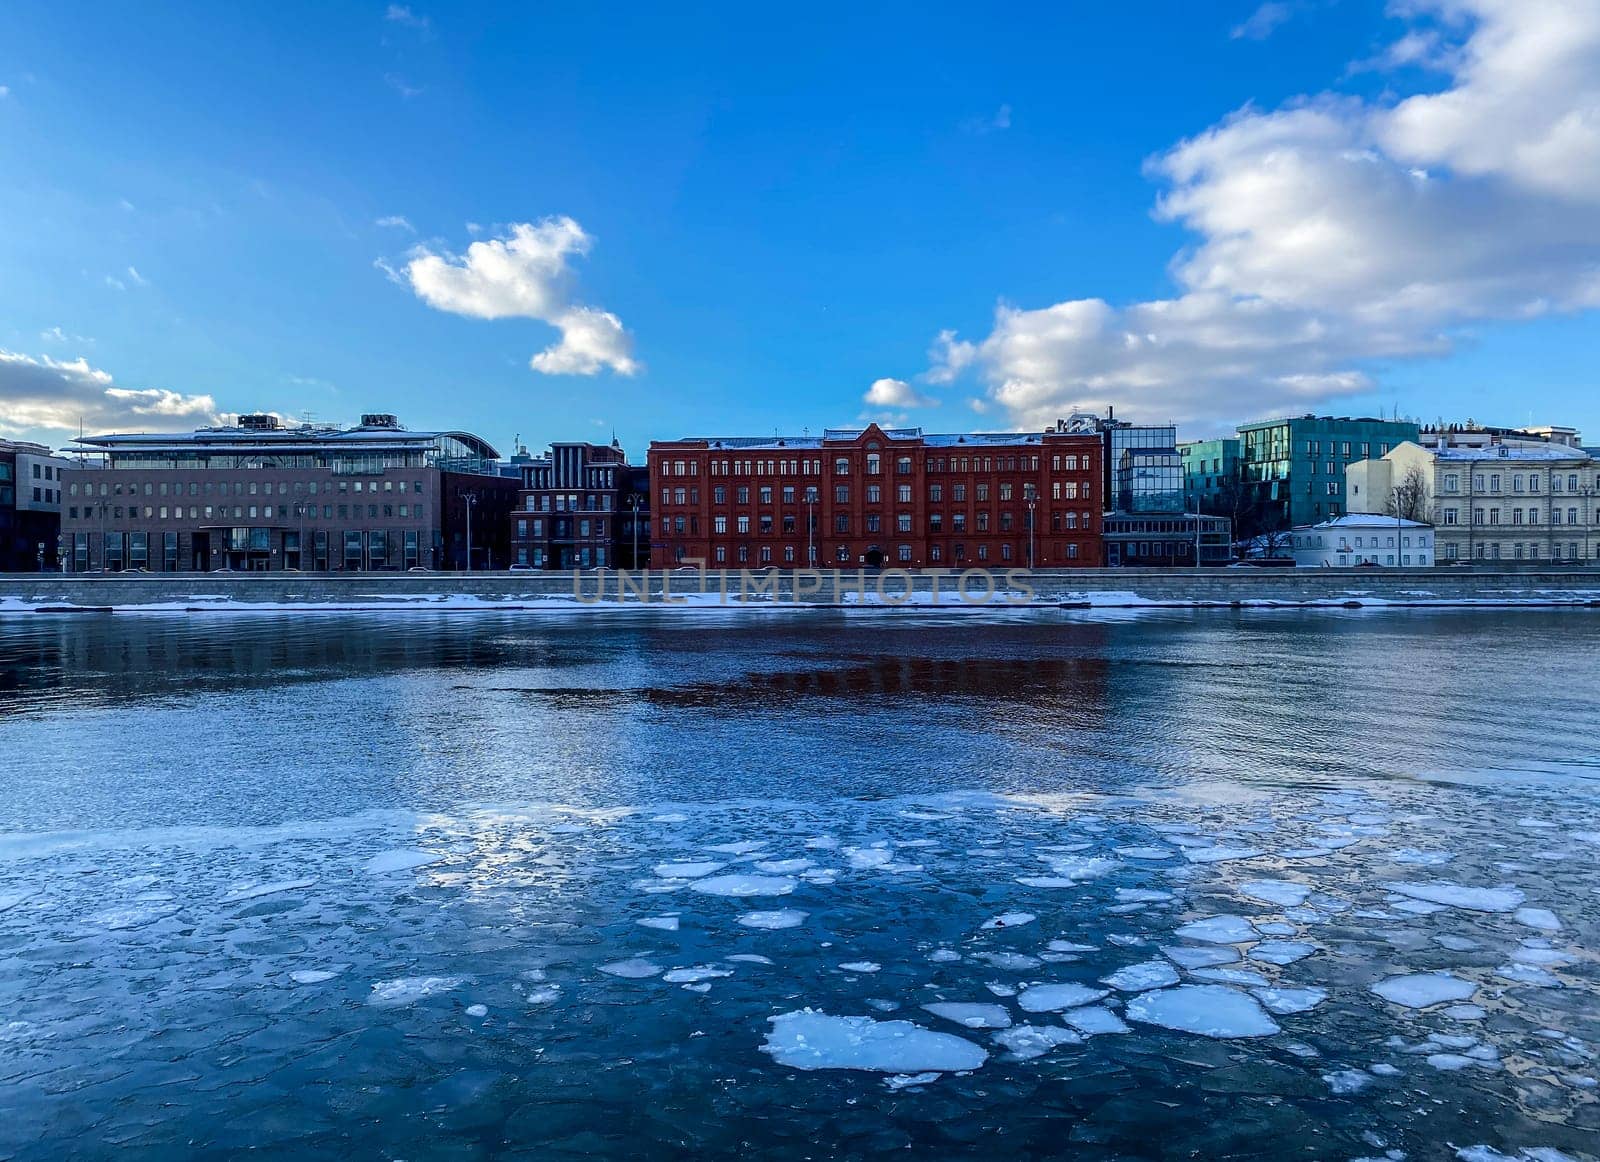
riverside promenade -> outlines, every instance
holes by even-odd
[[[63,613],[126,610],[241,610],[289,607],[344,609],[614,609],[632,607],[696,609],[743,606],[942,607],[948,608],[1210,606],[1512,606],[1535,605],[1600,606],[1600,569],[1496,570],[1477,568],[1360,569],[1052,570],[906,570],[896,569],[704,570],[685,568],[671,570],[487,573],[253,573],[66,575],[0,574],[0,612]]]

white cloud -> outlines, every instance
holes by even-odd
[[[417,231],[405,216],[399,215],[390,215],[376,219],[374,225],[383,228],[397,228],[413,234]]]
[[[390,4],[386,10],[384,19],[389,22],[398,24],[425,32],[431,29],[431,21],[428,17],[417,14],[408,6],[396,4]]]
[[[865,403],[872,407],[892,409],[917,408],[939,405],[939,400],[919,394],[907,381],[891,378],[880,378],[872,383],[863,397]]]
[[[126,268],[129,277],[135,284],[142,287],[150,285],[148,280],[140,274],[134,266],[130,265]]]
[[[9,97],[11,91],[9,87],[4,85],[0,85],[0,100]]]
[[[187,395],[163,389],[131,389],[118,386],[108,372],[90,366],[84,358],[61,362],[44,355],[37,358],[0,349],[0,432],[12,434],[77,433],[81,424],[86,432],[195,426],[218,421],[219,412],[211,395]]]
[[[1008,104],[1001,104],[993,115],[976,118],[970,118],[962,122],[961,128],[966,132],[982,135],[1009,129],[1012,123],[1012,107]]]
[[[1370,391],[1375,362],[1448,354],[1453,336],[1471,325],[1600,307],[1600,7],[1539,0],[1414,0],[1404,11],[1444,35],[1434,59],[1456,61],[1442,91],[1397,101],[1325,96],[1299,100],[1273,112],[1246,108],[1152,160],[1149,172],[1166,186],[1156,213],[1191,230],[1196,239],[1171,264],[1178,291],[1172,298],[1115,306],[1097,298],[1074,299],[1036,310],[1001,304],[988,337],[973,342],[944,331],[934,342],[927,382],[950,382],[974,372],[1018,424],[1037,427],[1078,406],[1118,405],[1119,413],[1180,421],[1218,421],[1295,410]]]
[[[570,217],[513,224],[506,236],[471,242],[464,255],[435,252],[424,246],[414,250],[402,273],[418,297],[436,309],[479,319],[527,318],[549,323],[561,332],[561,340],[531,358],[532,369],[543,373],[593,375],[607,367],[623,375],[635,375],[642,367],[632,356],[632,340],[615,314],[571,301],[571,258],[588,255],[593,239]]]
[[[409,99],[417,96],[424,92],[422,88],[413,86],[407,79],[399,74],[391,72],[384,75],[384,81],[405,99]]]
[[[1251,16],[1231,30],[1231,37],[1235,39],[1250,39],[1259,40],[1268,38],[1276,28],[1287,21],[1292,14],[1292,5],[1281,0],[1270,0],[1258,7]]]

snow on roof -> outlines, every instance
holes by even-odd
[[[1564,445],[1524,443],[1511,444],[1496,444],[1485,447],[1466,447],[1426,448],[1441,461],[1587,461],[1594,458],[1585,450]]]
[[[1296,526],[1293,531],[1304,531],[1379,528],[1430,528],[1429,524],[1382,514],[1351,513],[1313,525]]]

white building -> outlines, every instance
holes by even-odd
[[[1344,515],[1315,525],[1296,527],[1291,534],[1291,550],[1297,567],[1351,567],[1368,564],[1390,567],[1421,567],[1434,565],[1434,530],[1429,524],[1378,514],[1357,513]]]
[[[1418,493],[1416,503],[1401,510],[1430,514],[1436,530],[1436,560],[1592,563],[1600,553],[1600,459],[1562,439],[1492,437],[1486,441],[1473,438],[1454,442],[1449,434],[1439,435],[1428,445],[1402,443],[1380,460],[1361,461],[1347,467],[1347,491],[1352,511],[1379,513],[1394,510],[1395,500],[1408,492]],[[1559,438],[1571,431],[1556,429]]]

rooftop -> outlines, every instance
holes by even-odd
[[[1440,460],[1481,462],[1486,461],[1589,461],[1595,459],[1590,453],[1580,448],[1557,444],[1529,443],[1507,444],[1502,443],[1481,447],[1468,447],[1424,448]]]
[[[1295,531],[1382,528],[1430,528],[1429,524],[1381,514],[1352,513],[1324,521],[1314,525],[1296,526]]]
[[[867,428],[826,428],[821,436],[692,436],[670,441],[658,441],[652,443],[683,444],[704,444],[713,449],[740,450],[819,449],[826,446],[855,442],[867,432]],[[1047,432],[1016,432],[925,433],[920,427],[877,429],[888,442],[920,443],[928,447],[1010,447],[1042,444],[1046,435],[1095,434],[1051,430]]]

